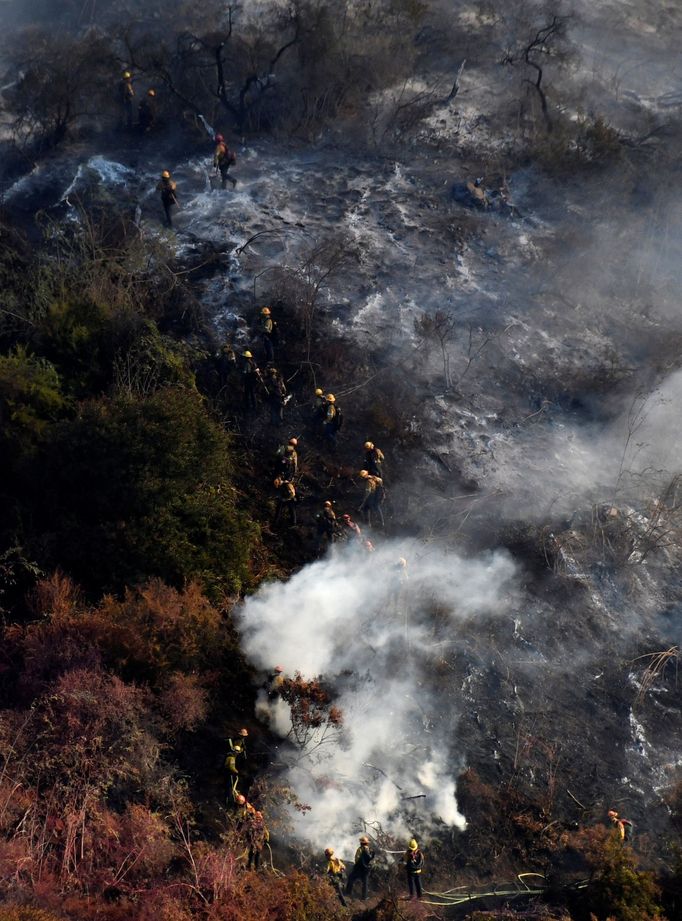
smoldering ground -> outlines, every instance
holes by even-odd
[[[440,639],[454,637],[465,622],[505,612],[515,591],[516,569],[504,552],[469,560],[430,546],[390,541],[371,554],[345,546],[301,570],[286,583],[269,583],[243,605],[239,619],[246,653],[263,672],[280,662],[289,676],[299,671],[305,679],[323,675],[343,713],[343,727],[321,743],[318,736],[302,749],[284,744],[281,757],[288,767],[287,780],[301,801],[312,806],[309,814],[291,813],[295,834],[318,847],[348,845],[365,825],[392,835],[424,834],[436,824],[463,827],[464,821],[457,808],[454,778],[463,758],[451,745],[459,714],[440,705],[427,680]],[[273,706],[273,728],[286,729],[281,701]],[[436,636],[430,612],[435,607],[448,613]],[[398,562],[401,555],[409,560],[407,570]]]

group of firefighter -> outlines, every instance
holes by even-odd
[[[229,181],[235,189],[237,181],[230,173],[230,169],[237,163],[236,155],[228,146],[223,135],[217,132],[214,136],[215,146],[212,163],[216,176],[219,175],[221,188],[226,189]],[[122,113],[123,127],[131,131],[135,126],[135,104],[137,96],[132,71],[126,70],[122,74],[119,86],[119,91]],[[168,169],[163,169],[156,188],[160,194],[164,215],[164,221],[167,227],[173,227],[173,211],[179,204],[177,185]],[[157,120],[157,93],[155,88],[149,87],[137,106],[137,127],[143,135],[153,130]]]
[[[228,751],[225,764],[229,777],[228,801],[233,807],[236,830],[245,845],[248,856],[247,869],[259,870],[264,849],[269,846],[270,836],[263,815],[246,797],[239,789],[240,773],[240,760],[246,761],[246,742],[249,730],[241,727],[233,738],[228,739]],[[361,835],[350,872],[346,876],[346,865],[336,854],[333,847],[327,847],[324,851],[327,878],[343,906],[347,905],[346,898],[353,896],[356,883],[360,884],[362,901],[368,899],[369,879],[376,853],[368,836]],[[411,838],[403,855],[402,862],[410,899],[422,899],[421,877],[424,866],[424,855],[416,838]],[[621,842],[625,844],[632,840],[633,823],[612,809],[608,811],[608,818]],[[277,665],[268,677],[265,685],[270,699],[280,696],[285,679],[282,666]]]
[[[134,129],[134,120],[136,93],[133,83],[133,74],[127,70],[122,75],[120,85],[120,97],[123,115],[123,124],[126,129]],[[142,133],[147,133],[153,128],[156,121],[156,88],[149,87],[137,106],[137,113],[138,117],[137,126]]]
[[[256,870],[260,868],[263,849],[269,845],[269,834],[262,811],[258,810],[254,806],[239,789],[241,761],[246,761],[246,742],[249,730],[241,728],[234,737],[228,738],[228,750],[225,760],[225,766],[228,776],[229,789],[228,794],[228,802],[234,807],[236,831],[247,847],[248,857],[247,868]]]
[[[231,345],[223,348],[222,356],[230,367],[225,370],[225,375],[238,373],[241,378],[244,411],[250,413],[257,409],[260,387],[265,391],[270,407],[270,422],[275,428],[282,424],[287,390],[281,375],[274,365],[278,342],[277,325],[268,306],[260,309],[254,343],[260,338],[266,370],[261,372],[250,348],[241,353],[241,364]],[[228,743],[229,748],[225,764],[229,775],[228,799],[235,811],[236,827],[247,848],[249,869],[259,869],[263,850],[269,845],[269,833],[262,813],[253,806],[239,788],[241,759],[245,763],[247,730],[242,728]],[[359,882],[362,900],[367,898],[369,880],[376,853],[368,836],[364,834],[359,840],[350,872],[331,846],[324,850],[327,878],[344,907]],[[295,482],[299,473],[299,437],[291,436],[275,453],[275,485],[277,500],[275,523],[287,516],[292,526],[297,524]],[[384,454],[372,441],[364,442],[364,460],[359,475],[367,486],[360,508],[368,525],[375,521],[384,526],[382,507],[384,496]],[[369,553],[375,548],[349,513],[337,515],[332,501],[327,499],[316,517],[319,555],[337,540],[350,540]],[[316,388],[310,409],[310,421],[314,432],[334,447],[340,424],[335,425],[333,439],[325,428],[341,417],[335,395]],[[410,898],[422,898],[421,876],[424,866],[424,855],[416,838],[411,838],[401,859]],[[275,666],[264,686],[271,701],[280,696],[285,680],[282,666]],[[632,823],[611,809],[608,817],[621,841],[628,842],[632,835]],[[402,584],[407,578],[407,561],[402,557],[396,564],[398,581]]]
[[[256,324],[251,336],[252,344],[239,352],[229,343],[224,344],[218,355],[218,372],[221,386],[229,387],[238,383],[244,413],[249,418],[258,412],[260,396],[269,408],[269,425],[276,430],[283,426],[285,409],[291,397],[282,374],[275,365],[275,358],[280,349],[279,328],[271,307],[263,306],[258,312]],[[274,525],[284,520],[292,527],[298,525],[299,436],[292,436],[276,449],[272,473],[275,502]],[[361,468],[357,472],[365,490],[357,511],[363,515],[364,525],[385,527],[383,508],[386,497],[384,470],[385,454],[372,440],[364,442]],[[317,551],[320,556],[328,546],[338,541],[352,541],[367,552],[372,552],[375,548],[349,513],[337,514],[331,499],[327,499],[316,516]],[[316,387],[309,408],[309,425],[311,434],[333,453],[337,447],[337,441],[344,417],[335,394]],[[255,354],[257,344],[262,354],[263,370],[259,367]]]
[[[228,739],[228,749],[225,764],[229,779],[228,802],[233,806],[235,830],[247,848],[247,869],[260,870],[264,848],[269,847],[270,835],[262,812],[256,808],[239,789],[242,763],[246,761],[246,742],[249,730],[241,727],[234,736]],[[376,854],[368,836],[362,835],[359,840],[350,872],[346,877],[346,866],[331,846],[324,850],[327,878],[337,894],[342,905],[347,906],[346,897],[353,895],[355,884],[360,883],[362,900],[367,900],[370,873]],[[418,899],[422,897],[421,875],[424,864],[424,856],[416,840],[412,837],[402,858],[410,897]],[[277,665],[266,681],[269,697],[278,696],[284,680],[282,667]]]

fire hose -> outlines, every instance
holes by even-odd
[[[531,876],[540,878],[546,883],[546,879],[543,874],[531,872],[517,874],[517,880],[522,884],[523,888],[516,887],[512,888],[500,889],[496,886],[490,891],[476,893],[463,886],[440,892],[424,890],[424,894],[440,901],[421,900],[427,904],[445,906],[454,906],[483,898],[494,897],[512,898],[533,895],[542,895],[546,890],[546,885],[532,888],[525,882],[525,877]],[[509,886],[514,885],[510,882]]]
[[[442,907],[450,907],[485,898],[506,898],[511,899],[529,896],[542,895],[547,891],[547,885],[532,887],[525,882],[525,877],[540,877],[546,884],[546,879],[543,874],[534,872],[525,872],[517,875],[517,880],[522,884],[523,888],[518,887],[502,889],[496,887],[489,891],[481,892],[473,892],[465,886],[458,887],[440,892],[424,890],[424,894],[440,901],[421,899],[422,903]],[[562,888],[578,889],[585,888],[588,884],[588,880],[584,879],[570,884]],[[515,883],[508,883],[509,887]],[[469,890],[465,892],[461,890]]]

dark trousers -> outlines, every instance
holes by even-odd
[[[338,895],[340,901],[343,906],[347,905],[343,892],[343,879],[339,877],[334,877],[330,876],[329,879],[332,886],[336,891]]]
[[[271,399],[270,403],[271,425],[278,426],[283,423],[283,416],[284,404],[279,400]]]
[[[170,199],[163,197],[162,200],[165,216],[165,222],[167,227],[172,227],[172,209],[175,203],[174,199]]]
[[[382,528],[385,525],[381,501],[372,498],[365,503],[363,507],[364,517],[366,524],[370,526],[372,525],[372,513],[374,513],[378,519]]]
[[[247,378],[244,382],[244,405],[246,410],[256,410],[257,406],[256,389],[256,382],[252,381]]]
[[[257,848],[250,847],[248,857],[248,869],[252,868],[257,871],[259,869],[261,857],[261,850]]]
[[[219,165],[219,169],[221,177],[221,185],[222,189],[225,189],[229,180],[232,184],[232,188],[236,188],[236,181],[233,177],[229,175],[230,164],[223,165]]]
[[[349,875],[346,890],[346,895],[352,895],[355,882],[359,880],[361,882],[362,890],[361,899],[366,900],[368,896],[368,888],[369,870],[365,871],[364,868],[361,868],[354,866]]]
[[[271,336],[267,334],[262,334],[262,340],[265,363],[270,363],[274,361],[274,345]]]
[[[132,98],[126,97],[123,102],[124,123],[126,128],[131,129],[133,126],[133,103]]]
[[[295,503],[293,500],[284,500],[278,499],[274,519],[274,524],[278,523],[283,514],[284,510],[286,510],[288,514],[291,525],[297,525],[297,517]]]
[[[417,898],[421,898],[422,894],[421,875],[407,871],[407,878],[410,897],[416,894]]]

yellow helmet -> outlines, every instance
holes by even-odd
[[[324,393],[322,389],[320,388],[316,388],[315,391],[315,396],[320,397],[324,395]]]
[[[248,737],[249,734],[247,729],[246,728],[242,728],[238,730],[238,735],[244,737]]]
[[[332,503],[330,500],[326,500],[324,503],[324,507],[326,508],[330,508],[332,507]]]
[[[131,79],[132,75],[131,72],[126,70],[123,74],[123,79],[127,80]]]
[[[296,437],[292,437],[291,439],[290,437],[288,444],[294,448],[298,445],[298,441]]]
[[[251,351],[249,350],[245,350],[243,354],[243,357],[246,358],[251,358],[253,357]]]
[[[326,857],[330,858],[331,857],[332,857],[334,853],[334,849],[327,847],[324,852]]]
[[[164,179],[170,179],[171,175],[170,171],[166,170],[163,170],[161,174],[161,178]]]
[[[266,306],[261,309],[261,315],[266,316],[270,316],[271,312],[269,307]]]
[[[364,479],[368,478],[370,474],[367,470],[363,469],[359,471],[359,476]]]
[[[374,449],[374,444],[370,441],[368,441],[364,443],[364,449],[368,451]]]
[[[334,394],[329,392],[326,396],[326,400],[331,403],[335,403],[336,399]]]
[[[418,850],[418,844],[415,838],[411,839],[408,845],[409,850],[415,851]]]
[[[156,92],[155,89],[151,88],[147,91],[147,95],[150,97],[154,97],[156,96]]]

